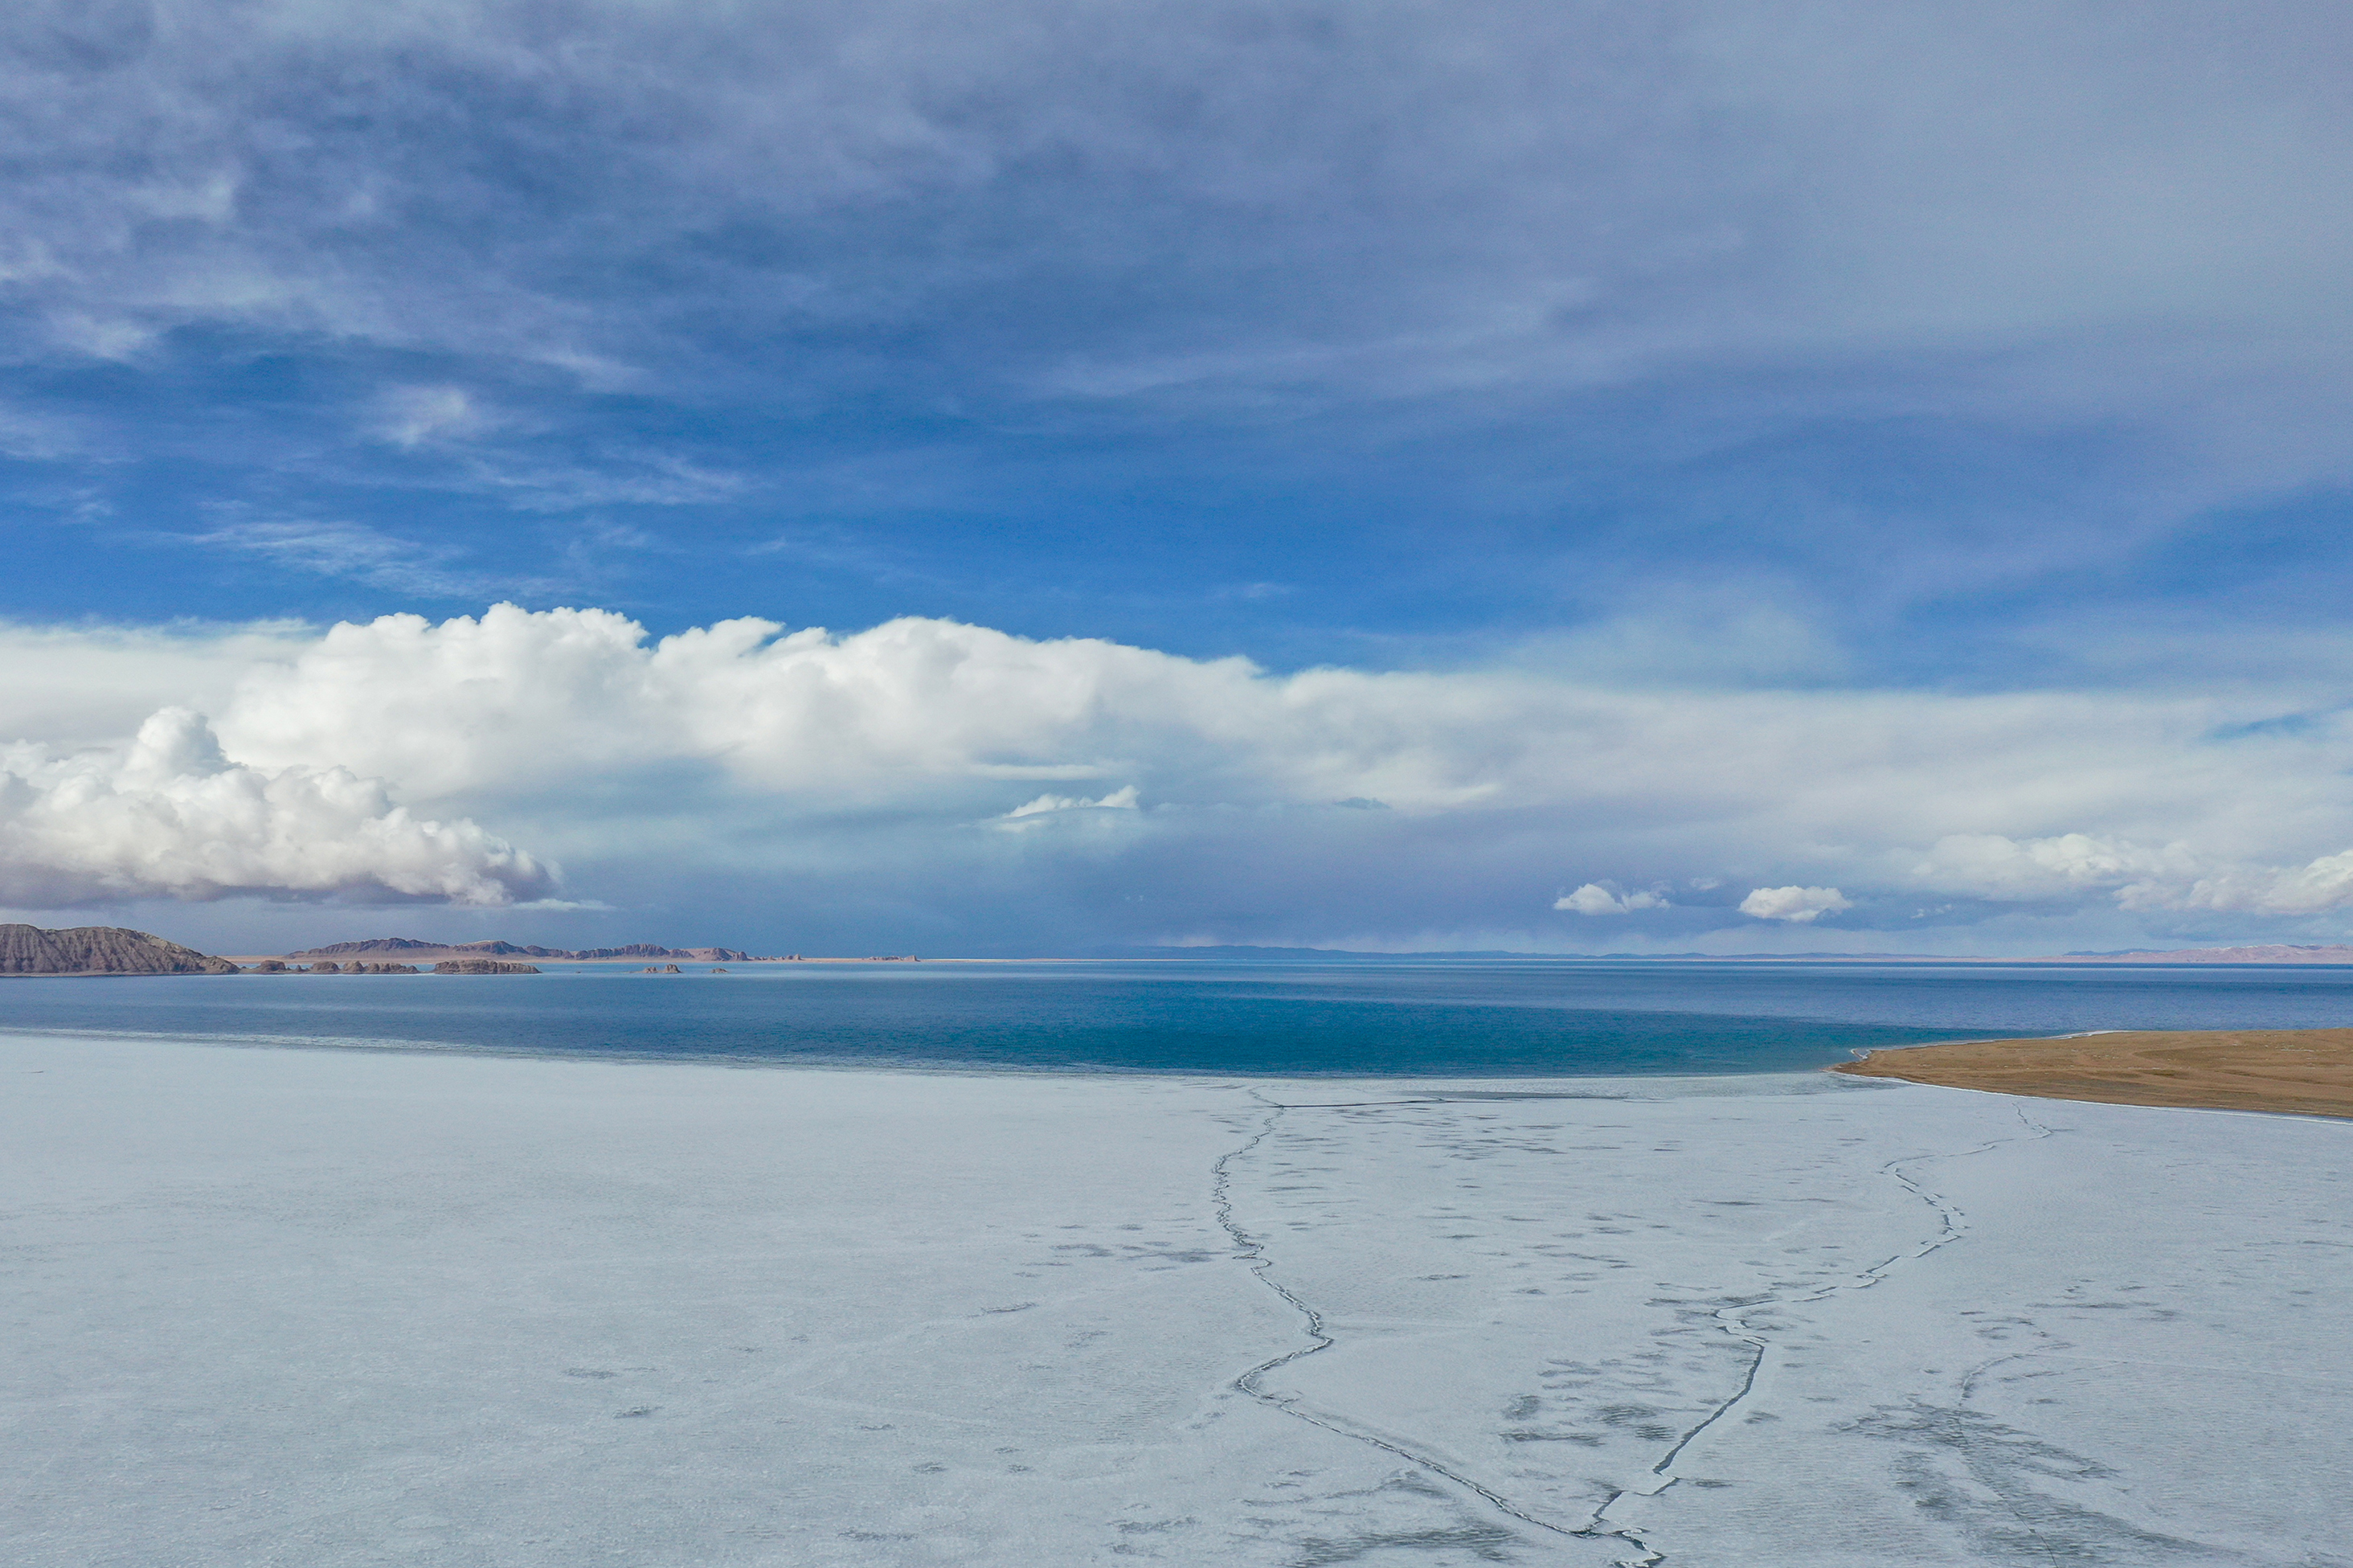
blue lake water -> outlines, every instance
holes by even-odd
[[[691,966],[680,977],[588,965],[523,977],[161,977],[0,980],[0,1029],[17,1033],[136,1034],[275,1044],[411,1047],[571,1056],[727,1060],[818,1065],[1287,1075],[1508,1075],[1738,1073],[1812,1069],[1869,1048],[1947,1039],[2125,1028],[2309,1027],[2353,1025],[2353,969],[2084,969],[1511,960],[1423,962],[1137,962],[807,966]]]

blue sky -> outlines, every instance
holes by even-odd
[[[0,896],[30,916],[107,908],[227,942],[401,923],[569,936],[1035,950],[1160,939],[1554,948],[1871,946],[1986,951],[2345,935],[2330,857],[2353,846],[2341,735],[2348,550],[2353,25],[2328,5],[144,5],[21,6],[7,23],[0,266],[0,483],[9,525],[10,765],[39,804],[0,855]],[[396,614],[468,625],[494,605],[611,610],[656,641],[745,616],[847,638],[909,616],[1043,644],[1092,639],[1178,662],[1133,693],[1088,660],[981,682],[1005,726],[949,758],[845,739],[892,723],[870,684],[783,737],[708,723],[617,760],[582,709],[566,785],[429,774],[411,752],[290,716],[291,692],[366,705],[450,678],[466,632],[327,669],[326,629]],[[383,789],[383,812],[279,829],[260,861],[174,871],[201,795],[344,769]],[[1194,712],[1229,657],[1250,660],[1271,714],[1313,706],[1303,672],[1456,683],[1406,712],[1356,697],[1315,764]],[[346,851],[392,813],[469,824],[542,870],[428,887]],[[199,713],[225,748],[173,785],[124,783],[142,710]],[[1746,758],[1756,796],[1630,804],[1599,769],[1621,742],[1682,779]],[[1977,702],[2036,707],[1985,789],[1939,805],[1936,781],[1986,764]],[[850,778],[752,778],[733,760],[775,747],[866,756]],[[1075,800],[1053,846],[959,779]],[[1871,807],[1816,806],[1797,736],[1876,738],[1820,755]],[[1738,912],[1751,887],[1837,889],[1804,919]],[[145,836],[133,847],[57,781],[79,768]],[[513,666],[512,725],[562,675],[541,652]],[[1623,705],[1607,746],[1582,726],[1595,703]]]

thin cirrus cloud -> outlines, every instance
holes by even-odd
[[[258,558],[294,574],[389,590],[405,597],[439,599],[561,592],[608,575],[612,558],[643,550],[650,541],[635,529],[607,524],[570,529],[562,549],[536,562],[534,570],[509,573],[486,567],[464,545],[442,539],[405,537],[363,523],[345,520],[234,518],[202,532],[174,536],[173,543],[192,552]]]
[[[480,436],[496,429],[504,422],[495,410],[487,408],[463,387],[445,386],[397,386],[380,394],[366,427],[375,437],[409,450],[421,445]]]
[[[74,471],[110,494],[145,457],[215,501],[340,517],[348,493],[285,497],[305,482],[381,495],[391,531],[466,544],[503,515],[613,508],[689,516],[716,551],[771,537],[804,472],[884,497],[859,530],[958,579],[1026,584],[1028,619],[981,592],[887,605],[866,579],[812,612],[858,625],[913,608],[1010,624],[1166,636],[1116,619],[1141,585],[1300,584],[1299,592],[1222,597],[1219,614],[1332,659],[1418,620],[1535,634],[1591,622],[1616,596],[1753,578],[1841,641],[1907,616],[1999,623],[2038,608],[2021,585],[2130,562],[2197,527],[2210,513],[2347,483],[2353,340],[2337,272],[2353,234],[2353,140],[2342,7],[2271,0],[2238,6],[1794,3],[1251,6],[1206,0],[1127,9],[1059,0],[765,7],[514,3],[206,5],[20,5],[1,26],[0,119],[18,156],[0,200],[10,354],[60,373],[103,362],[117,396],[24,415],[106,454]],[[691,553],[633,563],[638,599],[723,618]],[[1466,538],[1449,591],[1401,605],[1380,589],[1436,529]],[[888,494],[923,461],[956,476],[947,502]],[[1073,556],[1109,587],[1075,612],[1056,594]],[[255,396],[258,361],[333,396]],[[1125,529],[1085,514],[1200,492]],[[1313,501],[1336,493],[1384,522],[1342,530]],[[2171,577],[2150,572],[2116,591],[2187,603]]]
[[[548,896],[550,854],[572,868],[563,897],[627,906],[618,890],[657,876],[723,903],[756,885],[773,919],[841,918],[877,888],[938,912],[940,940],[1064,943],[1077,927],[1132,939],[1404,940],[1408,934],[1509,930],[1532,946],[1575,947],[1578,916],[1612,916],[1647,941],[1768,924],[1916,933],[1917,901],[1931,895],[1957,908],[1937,940],[1966,945],[1971,922],[2089,919],[2157,932],[2218,919],[2334,920],[2353,900],[2345,820],[2353,728],[2335,715],[2284,728],[2254,724],[2265,694],[1775,693],[1606,688],[1508,669],[1401,675],[1326,668],[1278,675],[1240,659],[1200,661],[1098,640],[1034,641],[963,623],[910,617],[846,635],[736,620],[655,640],[625,615],[500,607],[479,618],[388,617],[259,649],[211,714],[223,756],[185,771],[191,780],[353,779],[350,821],[385,839],[384,869],[316,869],[295,852],[350,841],[346,819],[290,815],[265,839],[296,858],[159,876],[139,886],[200,896],[232,886],[298,895],[344,887],[486,902]],[[1620,874],[1561,895],[1538,884],[1551,865],[1615,863]],[[981,832],[1081,818],[1124,822],[1115,835]],[[27,887],[64,860],[11,840]],[[1108,792],[1035,792],[1051,779],[1119,779]],[[64,762],[22,775],[54,799]],[[66,889],[96,897],[112,885],[97,872]],[[189,845],[210,829],[183,814]]]
[[[25,9],[7,100],[22,143],[52,156],[13,188],[10,232],[43,235],[48,263],[29,280],[41,307],[137,332],[207,319],[325,331],[400,345],[493,350],[587,377],[641,376],[701,348],[685,301],[759,303],[756,320],[846,324],[935,314],[984,256],[1018,285],[1109,282],[1117,248],[1074,249],[1094,225],[1192,262],[1304,260],[1314,270],[1250,302],[1199,294],[1187,268],[1168,279],[1172,302],[1195,313],[1190,344],[1166,347],[1168,315],[1122,339],[1047,340],[1030,376],[1088,397],[1179,386],[1368,381],[1375,391],[1604,375],[1704,344],[1767,350],[1798,336],[1926,344],[1991,330],[2033,337],[2140,314],[2147,296],[2102,294],[2121,275],[2152,283],[2176,311],[2277,317],[2313,300],[2242,292],[2250,274],[2325,286],[2346,230],[2325,196],[2346,154],[2335,71],[2346,42],[2331,6],[2258,4],[2263,25],[2221,26],[2195,5],[2148,6],[2126,28],[2097,5],[1913,5],[1467,6],[1445,17],[1313,5],[1275,19],[1208,3],[1119,13],[1054,0],[980,10],[907,1],[742,17],[685,5],[573,5],[557,31],[523,5],[381,5],[364,18],[295,5]],[[790,263],[714,242],[713,219],[808,233]],[[977,220],[959,254],[927,238],[948,211]],[[611,314],[586,302],[652,289],[654,309]],[[697,266],[641,267],[703,236]],[[1370,248],[1344,263],[1315,249],[1340,233]],[[1440,233],[1410,221],[1447,210],[1461,221]]]
[[[259,556],[299,572],[354,580],[402,592],[443,597],[480,591],[481,582],[455,567],[456,550],[397,537],[352,521],[237,520],[184,538],[184,544],[198,549],[221,550]]]

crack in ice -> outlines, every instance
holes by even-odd
[[[1303,1319],[1308,1343],[1253,1365],[1229,1385],[1252,1399],[1327,1431],[1390,1454],[1471,1492],[1509,1518],[1559,1536],[1598,1542],[1618,1541],[1641,1551],[1642,1556],[1619,1559],[1619,1568],[1662,1568],[1667,1554],[1648,1542],[1639,1525],[1613,1525],[1608,1516],[1627,1499],[1659,1497],[1679,1482],[1674,1465],[1696,1441],[1754,1393],[1772,1341],[1747,1323],[1748,1315],[1763,1308],[1800,1306],[1873,1287],[1895,1269],[1960,1240],[1968,1234],[1967,1216],[1956,1204],[1907,1175],[1904,1168],[1932,1160],[1968,1158],[2021,1139],[2016,1137],[1992,1139],[1966,1150],[1906,1156],[1883,1164],[1879,1170],[1933,1209],[1941,1221],[1938,1234],[1841,1281],[1797,1294],[1777,1294],[1719,1308],[1713,1314],[1725,1331],[1751,1348],[1739,1386],[1679,1436],[1650,1470],[1658,1484],[1618,1489],[1597,1506],[1582,1527],[1560,1523],[1534,1515],[1482,1483],[1396,1441],[1351,1426],[1344,1418],[1307,1408],[1300,1396],[1271,1393],[1261,1385],[1266,1374],[1334,1346],[1323,1315],[1272,1276],[1273,1261],[1263,1243],[1243,1229],[1233,1215],[1232,1165],[1259,1148],[1288,1110],[1385,1108],[1446,1103],[1462,1097],[1433,1095],[1381,1101],[1293,1104],[1270,1101],[1250,1091],[1268,1114],[1252,1137],[1213,1164],[1212,1197],[1217,1221],[1256,1278]],[[2056,1129],[2039,1124],[2013,1103],[2029,1141],[2052,1137]],[[1527,1098],[1602,1097],[1581,1096],[1526,1095]]]
[[[1257,1279],[1302,1318],[1309,1343],[1259,1362],[1232,1380],[1229,1386],[1250,1398],[1335,1435],[1386,1452],[1468,1491],[1507,1517],[1556,1535],[1588,1541],[1620,1541],[1642,1552],[1643,1556],[1620,1559],[1620,1568],[1657,1568],[1665,1559],[1631,1528],[1601,1529],[1600,1514],[1623,1493],[1614,1495],[1585,1527],[1577,1527],[1548,1520],[1525,1510],[1485,1485],[1436,1459],[1384,1436],[1351,1426],[1343,1418],[1307,1408],[1300,1396],[1271,1393],[1261,1384],[1265,1374],[1330,1348],[1337,1341],[1325,1331],[1324,1316],[1272,1276],[1273,1261],[1263,1243],[1243,1229],[1234,1216],[1231,1192],[1232,1163],[1249,1155],[1273,1132],[1286,1109],[1344,1107],[1294,1106],[1267,1101],[1253,1091],[1251,1097],[1268,1108],[1263,1124],[1244,1144],[1220,1157],[1212,1167],[1212,1197],[1216,1219]],[[1428,1104],[1422,1099],[1366,1103],[1369,1105]]]
[[[1935,1210],[1940,1218],[1940,1233],[1918,1245],[1887,1258],[1845,1280],[1796,1294],[1775,1294],[1717,1309],[1713,1315],[1727,1333],[1750,1347],[1751,1354],[1738,1388],[1680,1436],[1651,1470],[1661,1480],[1655,1487],[1624,1489],[1613,1495],[1594,1512],[1593,1525],[1605,1523],[1610,1510],[1629,1497],[1657,1497],[1682,1478],[1672,1473],[1676,1462],[1694,1442],[1753,1394],[1772,1341],[1749,1325],[1747,1316],[1761,1308],[1796,1307],[1872,1287],[1897,1268],[1962,1239],[1968,1233],[1965,1213],[1948,1200],[1915,1181],[1901,1169],[1930,1160],[1968,1158],[2021,1139],[2016,1137],[1992,1139],[1964,1150],[1908,1156],[1884,1163],[1880,1170]],[[2021,1123],[2031,1131],[2024,1140],[2037,1140],[2052,1136],[2055,1129],[2031,1120],[2021,1107],[2012,1106]]]

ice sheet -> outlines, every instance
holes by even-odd
[[[0,1043],[0,1150],[10,1297],[0,1521],[11,1560],[41,1564],[861,1564],[1665,1563],[1674,1568],[2019,1563],[2334,1564],[2353,1562],[2347,1160],[2353,1127],[2293,1118],[2066,1104],[1820,1076],[1461,1085],[844,1073],[14,1038]]]

